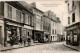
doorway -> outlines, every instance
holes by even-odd
[[[1,39],[2,35],[2,27],[0,25],[0,44],[2,44],[2,37]]]

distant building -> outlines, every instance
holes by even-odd
[[[43,23],[43,27],[44,35],[44,41],[46,42],[50,42],[51,30],[51,20],[46,14],[45,16],[45,12],[42,19]]]
[[[33,3],[31,4],[32,6],[32,11],[34,15],[34,25],[33,36],[34,42],[38,41],[36,42],[43,41],[43,37],[44,33],[43,28],[43,24],[42,20],[44,12],[40,10],[35,6],[37,4]]]
[[[49,15],[47,16],[49,17],[51,21],[50,20],[51,24],[51,39],[50,37],[51,41],[62,41],[63,39],[63,31],[60,19],[57,17],[56,18],[56,13],[55,15],[52,11],[48,10],[50,11],[46,11],[45,14],[45,15]]]
[[[64,37],[63,33],[64,31],[64,27],[62,25],[59,17],[55,17],[57,18],[57,27],[56,25],[57,31],[57,41],[63,41],[65,37]]]
[[[51,31],[50,29],[51,33],[51,37],[50,35],[51,38],[49,39],[52,41],[57,41],[57,37],[56,28],[57,23],[56,25],[57,21],[56,20],[56,15],[52,12],[49,10],[50,11],[46,11],[45,14],[46,15],[50,18],[51,22],[50,20],[51,24]]]

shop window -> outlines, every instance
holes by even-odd
[[[20,31],[20,27],[17,27],[17,34],[19,41],[20,39],[21,34]]]
[[[54,40],[54,35],[53,38]]]
[[[5,44],[11,44],[11,46],[12,46],[19,43],[19,36],[17,36],[17,27],[13,26],[7,25],[6,29],[7,31],[7,43]]]

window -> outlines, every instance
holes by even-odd
[[[17,22],[21,22],[21,12],[17,10],[16,11],[16,18]]]
[[[41,16],[41,20],[43,23],[43,16]]]
[[[53,21],[53,25],[54,27],[54,23]]]
[[[74,1],[72,1],[72,9],[74,6]]]
[[[52,37],[51,35],[51,39],[52,41]]]
[[[52,29],[52,34],[54,34],[54,29]]]
[[[54,41],[54,37],[53,35],[53,39]]]
[[[8,18],[11,19],[12,19],[12,7],[9,5],[7,6],[8,10]]]
[[[0,38],[0,44],[2,44],[2,27],[0,25],[0,36],[1,40]]]
[[[32,25],[32,17],[30,17],[30,25]]]
[[[69,10],[69,2],[68,4],[68,12]]]
[[[75,13],[73,13],[72,16],[72,22],[75,22]]]
[[[23,23],[25,18],[25,14],[22,13],[21,22],[22,23]]]
[[[28,16],[28,23],[30,26],[30,16]]]
[[[56,31],[55,29],[55,33],[56,35]]]
[[[68,17],[68,24],[70,24],[70,17]]]
[[[24,15],[25,21],[24,19],[25,23],[26,24],[30,23],[28,21],[28,15],[26,14]]]

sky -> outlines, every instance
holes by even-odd
[[[50,10],[53,12],[55,12],[53,13],[57,15],[56,16],[60,18],[61,21],[63,26],[66,26],[67,24],[67,6],[64,0],[58,1],[60,0],[55,1],[57,0],[54,1],[50,0],[51,1],[48,0],[46,1],[25,1],[30,4],[30,3],[35,2],[36,2],[36,7],[42,11],[44,12]]]

